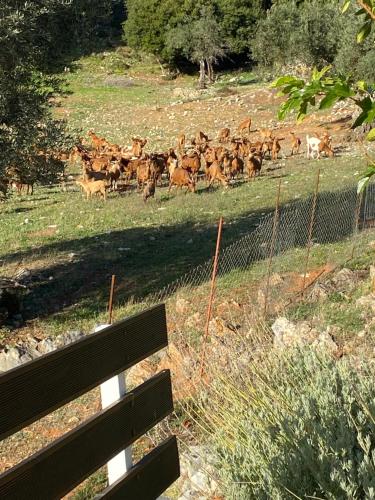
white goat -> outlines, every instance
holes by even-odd
[[[316,153],[316,158],[320,159],[320,155],[319,146],[322,140],[316,137],[311,137],[308,135],[306,135],[307,149],[307,156],[308,160],[310,158],[314,159],[314,153]]]

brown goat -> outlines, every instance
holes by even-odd
[[[196,183],[198,175],[198,174],[201,167],[201,154],[196,151],[194,151],[190,156],[185,154],[182,158],[181,163],[181,167],[186,170],[192,175],[195,180]]]
[[[186,187],[188,191],[195,192],[196,184],[194,179],[187,170],[180,167],[176,167],[170,177],[169,187],[168,191],[169,193],[173,185],[182,189],[182,187]]]
[[[209,142],[209,139],[207,135],[201,131],[198,131],[195,137],[195,144],[197,145],[201,145],[206,143]]]
[[[262,164],[263,159],[263,155],[258,153],[254,151],[249,154],[247,158],[247,170],[249,178],[254,178],[257,176],[255,175],[260,175]]]
[[[154,179],[149,179],[146,184],[143,191],[143,201],[146,202],[148,198],[153,197],[154,197],[155,193],[156,185],[156,180]]]
[[[151,168],[151,164],[149,159],[148,159],[144,162],[139,164],[138,168],[137,169],[137,184],[139,191],[142,187],[142,186],[152,179]]]
[[[136,138],[132,138],[132,142],[131,155],[134,157],[139,158],[142,156],[144,147],[147,143],[147,139]]]
[[[186,136],[184,133],[180,133],[177,140],[177,150],[181,156],[182,155],[183,155],[185,151]]]
[[[247,118],[240,123],[237,130],[242,136],[244,132],[247,132],[249,135],[252,122],[252,120],[249,116],[249,118]]]
[[[206,170],[206,175],[208,183],[208,188],[210,188],[212,184],[216,181],[216,182],[220,182],[223,186],[227,187],[228,185],[228,181],[224,174],[223,173],[221,168],[219,162],[215,160]]]
[[[229,141],[230,135],[230,129],[228,128],[222,128],[219,132],[218,137],[218,141],[221,143],[226,143]]]
[[[277,161],[278,160],[278,156],[281,149],[280,141],[284,140],[286,138],[274,138],[272,142],[271,156],[273,161]]]
[[[103,198],[105,202],[106,198],[106,191],[107,187],[106,183],[102,180],[99,180],[95,181],[76,181],[77,184],[81,186],[83,190],[86,194],[86,198],[87,200],[93,196],[95,194],[100,194]]]
[[[91,140],[94,147],[97,151],[101,151],[105,146],[107,143],[107,141],[105,139],[98,136],[92,131],[92,130],[88,132],[88,134]]]
[[[290,132],[291,137],[292,141],[291,150],[291,156],[293,156],[295,154],[299,154],[299,152],[301,145],[301,140],[300,138],[296,136],[294,132]]]

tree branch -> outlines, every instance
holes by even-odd
[[[366,4],[363,0],[357,0],[358,5],[367,12],[367,13],[371,18],[371,19],[375,21],[375,11],[374,13],[370,6]]]

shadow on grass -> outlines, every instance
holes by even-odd
[[[26,302],[25,318],[30,319],[48,316],[65,310],[70,307],[84,307],[89,315],[105,311],[108,295],[109,280],[112,274],[117,275],[116,303],[122,303],[132,298],[140,299],[158,291],[195,267],[211,258],[214,252],[216,237],[216,226],[189,223],[149,228],[140,227],[109,232],[68,241],[55,242],[37,249],[36,259],[58,254],[59,261],[34,272],[31,282],[24,283],[31,289]],[[222,249],[238,241],[242,236],[247,236],[245,245],[241,244],[241,250],[234,249],[229,270],[248,266],[255,260],[267,259],[272,230],[273,216],[267,217],[260,231],[253,232],[264,215],[264,210],[245,213],[234,221],[227,220],[223,232]],[[340,241],[352,234],[356,201],[355,189],[331,193],[321,193],[318,200],[313,238],[314,243],[332,243]],[[280,223],[276,253],[306,245],[312,199],[289,202],[280,209]],[[32,261],[34,250],[30,250],[4,256],[5,262]]]

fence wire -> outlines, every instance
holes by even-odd
[[[272,265],[272,272],[291,271],[303,273],[306,266],[305,256],[307,246],[312,250],[311,261],[315,262],[317,253],[319,262],[332,263],[344,262],[352,252],[348,247],[347,242],[358,236],[358,232],[373,226],[375,219],[375,183],[371,183],[363,196],[357,195],[356,186],[339,191],[318,193],[315,209],[313,210],[314,195],[302,200],[294,201],[281,206],[276,231],[276,237],[273,247],[273,256],[277,257],[292,251],[297,252],[289,263],[279,259]],[[274,221],[274,213],[270,213],[262,218],[257,228],[222,250],[219,259],[217,276],[222,277],[235,270],[247,270],[257,263],[265,262],[270,258]],[[147,303],[162,302],[182,288],[199,286],[209,281],[213,271],[213,258],[196,267],[147,298]],[[340,252],[337,248],[337,243],[346,243],[345,252]],[[312,226],[311,242],[309,238],[311,222]],[[324,255],[320,249],[324,247]]]

